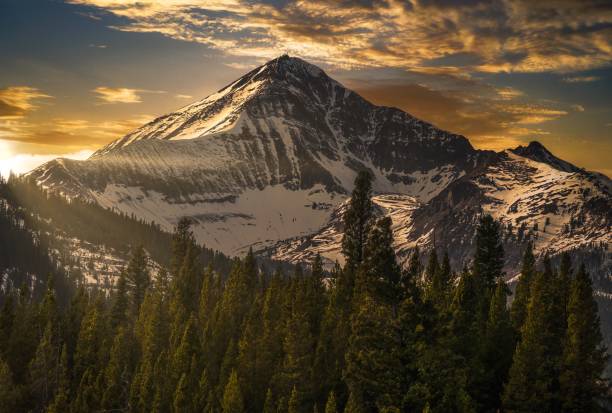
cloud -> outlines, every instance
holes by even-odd
[[[600,80],[602,78],[595,76],[575,76],[571,77],[567,77],[563,78],[563,82],[570,83],[579,83],[592,82]]]
[[[27,112],[36,109],[38,106],[36,101],[40,99],[50,98],[52,97],[40,91],[39,89],[27,86],[12,86],[10,87],[0,89],[0,117],[6,117],[23,116]]]
[[[584,112],[585,110],[584,106],[583,106],[579,104],[575,104],[571,106],[571,109],[575,111],[576,112]]]
[[[175,98],[180,99],[192,99],[193,97],[194,96],[183,94],[177,94],[176,93]]]
[[[121,88],[98,87],[92,91],[98,95],[98,98],[106,103],[142,103],[141,96],[138,94],[139,90],[137,89]]]
[[[61,157],[72,159],[87,159],[94,152],[91,150],[82,150],[76,152],[61,154],[34,154],[22,153],[13,155],[0,159],[0,176],[7,178],[11,172],[17,174],[21,174],[26,173],[44,163],[56,158]]]
[[[536,136],[547,135],[548,132],[540,128],[541,124],[566,116],[568,112],[560,108],[533,103],[522,103],[509,99],[500,98],[498,89],[487,90],[486,85],[481,85],[479,89],[440,90],[421,84],[390,83],[385,81],[360,83],[356,80],[348,82],[359,94],[376,104],[397,107],[419,118],[432,123],[440,128],[465,135],[478,147],[499,150],[514,146]],[[509,94],[515,96],[517,92]]]
[[[612,59],[612,9],[601,0],[543,0],[535,3],[529,0],[510,0],[495,2],[474,0],[459,2],[440,0],[378,0],[354,2],[325,0],[270,2],[258,2],[250,0],[214,0],[203,2],[187,0],[69,0],[73,3],[90,6],[122,17],[122,24],[115,23],[114,29],[137,32],[156,32],[172,38],[205,44],[228,55],[255,58],[269,58],[287,52],[339,68],[392,66],[401,68],[432,67],[444,66],[482,72],[569,72],[609,66]]]
[[[46,148],[47,152],[56,153],[58,145],[64,149],[74,151],[84,148],[95,149],[123,136],[153,119],[155,117],[148,115],[138,115],[127,119],[92,121],[84,119],[62,118],[55,118],[47,121],[29,122],[22,118],[0,121],[0,140],[9,141],[31,151],[34,144]]]

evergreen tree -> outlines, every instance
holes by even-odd
[[[489,290],[493,290],[498,278],[502,276],[502,270],[504,263],[504,254],[499,223],[494,220],[491,215],[483,215],[480,219],[477,229],[475,242],[476,248],[474,256],[473,271],[478,283]]]
[[[526,318],[528,305],[530,297],[530,290],[533,279],[535,276],[535,258],[533,254],[533,245],[528,243],[524,253],[522,261],[521,274],[516,286],[514,299],[512,303],[511,312],[512,324],[516,331],[520,332]]]
[[[62,350],[60,361],[58,383],[58,387],[53,400],[48,409],[48,413],[60,413],[68,411],[70,398],[70,373],[68,363],[68,356],[67,347],[64,343]]]
[[[418,293],[417,286],[422,273],[422,266],[420,260],[420,251],[418,246],[412,251],[406,269],[402,272],[400,284],[402,292],[402,299],[410,298],[414,300]]]
[[[225,387],[222,404],[223,413],[243,413],[245,410],[244,405],[244,401],[241,392],[236,371],[232,371],[230,375],[229,379]]]
[[[563,412],[589,412],[601,410],[600,404],[610,389],[607,380],[603,378],[603,374],[607,360],[606,350],[602,343],[597,304],[593,297],[593,291],[590,277],[582,264],[571,285],[568,307],[568,327],[565,338],[565,343],[560,380],[562,406]]]
[[[393,314],[390,306],[379,304],[371,297],[366,294],[361,297],[352,321],[352,332],[346,357],[345,379],[350,393],[349,404],[353,410],[359,404],[359,411],[368,412],[373,412],[389,408],[400,408],[397,404],[401,399],[403,374],[400,359],[400,349],[401,341],[397,321]]]
[[[332,392],[334,391],[330,392],[325,406],[325,413],[336,413],[338,412],[337,407],[337,405],[334,392]]]
[[[377,221],[369,233],[364,251],[364,256],[362,265],[360,268],[357,283],[356,294],[367,294],[375,298],[376,301],[389,306],[396,316],[397,311],[397,307],[402,296],[400,283],[401,271],[396,259],[395,252],[393,248],[393,235],[391,229],[391,220],[388,216]]]
[[[134,350],[134,341],[131,335],[131,329],[120,327],[115,337],[111,348],[109,360],[104,372],[104,376],[105,388],[102,397],[102,407],[109,410],[123,410],[127,409],[130,390],[129,383],[131,382],[134,362],[137,356]]]
[[[491,301],[484,340],[483,350],[484,380],[485,384],[482,390],[481,402],[483,411],[499,412],[501,405],[501,394],[508,377],[508,373],[512,362],[512,355],[514,348],[514,334],[507,305],[508,289],[504,281],[499,278],[496,289]]]
[[[125,322],[127,314],[128,306],[127,285],[127,281],[125,271],[121,271],[121,272],[116,283],[116,290],[110,312],[110,322],[111,326],[115,331],[119,326],[119,325]]]
[[[538,273],[535,278],[531,287],[531,295],[528,308],[527,317],[521,331],[522,338],[515,351],[508,381],[505,387],[503,398],[504,412],[548,412],[559,411],[559,396],[556,383],[558,372],[558,361],[554,349],[558,348],[562,338],[557,336],[554,326],[557,315],[550,310],[554,308],[555,292],[546,273]]]
[[[364,247],[369,229],[370,222],[372,215],[372,204],[371,200],[372,186],[372,177],[370,173],[366,171],[360,171],[355,180],[355,185],[346,211],[344,215],[344,233],[342,241],[342,252],[346,259],[346,266],[349,271],[355,271],[362,261]]]
[[[140,307],[144,299],[147,290],[150,284],[150,276],[147,267],[147,263],[148,259],[143,247],[139,246],[135,250],[129,263],[126,270],[126,279],[131,295],[132,312],[134,319],[138,315]]]
[[[8,364],[0,358],[0,406],[2,406],[3,411],[10,412],[14,411],[17,403],[18,395],[16,387],[14,383],[11,370]]]
[[[44,331],[37,347],[34,357],[29,364],[30,388],[34,399],[39,409],[44,408],[52,398],[57,386],[58,372],[61,350],[60,339],[59,318],[53,281],[53,277],[49,276],[47,283],[47,290],[44,298],[40,306],[39,323],[44,326]]]
[[[430,253],[425,271],[425,275],[424,284],[428,287],[426,288],[431,288],[431,286],[434,281],[435,276],[440,272],[440,266],[438,261],[436,249],[434,247]]]
[[[276,413],[277,410],[274,401],[271,389],[269,387],[266,393],[266,396],[263,409],[262,412],[265,413]]]

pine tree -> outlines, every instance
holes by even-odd
[[[271,389],[269,387],[266,393],[266,396],[263,409],[262,412],[265,413],[276,413],[277,410],[274,401]]]
[[[116,282],[116,291],[114,295],[114,299],[110,311],[110,321],[112,329],[116,330],[120,325],[126,321],[128,307],[127,284],[126,273],[122,270]]]
[[[602,343],[597,304],[593,297],[593,291],[590,277],[582,264],[571,285],[568,306],[568,328],[566,333],[560,380],[562,406],[563,412],[586,412],[597,411],[601,408],[599,404],[607,394],[609,388],[607,380],[603,378],[603,374],[607,360],[606,350]]]
[[[174,395],[173,400],[173,411],[177,413],[191,411],[190,406],[190,399],[188,381],[187,374],[183,373],[180,378],[177,385]]]
[[[477,279],[479,284],[491,291],[494,289],[497,279],[503,275],[502,270],[504,263],[504,253],[503,249],[499,223],[494,220],[491,215],[483,215],[480,219],[477,229],[475,242],[476,248],[474,258],[473,269],[474,275]]]
[[[3,411],[10,412],[14,411],[17,403],[17,390],[14,383],[11,370],[7,363],[0,358],[0,406],[2,406]]]
[[[314,339],[312,336],[306,315],[303,308],[295,308],[290,318],[287,325],[285,338],[283,344],[283,348],[285,356],[283,361],[279,386],[281,392],[289,397],[293,388],[299,388],[299,399],[293,400],[297,404],[297,408],[301,411],[307,411],[306,407],[312,402],[314,395],[314,389],[312,385],[312,368],[314,352]]]
[[[397,321],[390,306],[379,304],[371,297],[366,294],[360,298],[358,306],[352,320],[352,331],[346,356],[345,378],[354,406],[358,403],[360,411],[373,412],[389,408],[400,408],[397,404],[401,399],[403,373],[400,360],[401,354],[401,340]]]
[[[338,412],[337,407],[337,405],[334,392],[332,390],[329,394],[325,407],[325,413],[336,413]]]
[[[58,387],[53,400],[48,409],[48,413],[60,413],[68,411],[70,398],[70,373],[68,363],[68,354],[67,347],[64,343],[62,350],[60,361],[58,383]]]
[[[52,397],[57,386],[58,371],[60,354],[59,338],[57,334],[56,328],[51,321],[47,323],[42,337],[37,348],[35,356],[29,365],[30,387],[38,408],[41,409],[48,404]]]
[[[232,371],[230,375],[229,379],[225,387],[222,404],[223,413],[242,413],[245,411],[244,402],[241,392],[236,371]]]
[[[514,299],[512,303],[511,314],[513,326],[517,332],[520,332],[526,318],[528,305],[530,296],[530,290],[533,279],[535,276],[535,258],[533,255],[533,245],[528,243],[523,256],[521,274],[516,286]]]
[[[401,271],[396,259],[395,252],[393,248],[393,235],[391,229],[391,220],[388,216],[377,221],[369,233],[364,250],[363,262],[358,274],[356,294],[368,294],[378,302],[383,303],[391,307],[395,316],[397,313],[397,307],[402,296],[400,283]]]
[[[355,180],[355,185],[346,211],[344,215],[344,233],[342,241],[342,252],[346,259],[346,266],[349,271],[355,271],[361,263],[363,255],[363,250],[366,240],[372,215],[372,204],[371,200],[372,186],[372,177],[370,173],[366,171],[360,171]]]
[[[130,291],[132,308],[131,312],[134,318],[138,316],[140,306],[144,300],[145,294],[150,285],[150,276],[147,267],[147,263],[148,259],[143,247],[139,246],[134,251],[126,270],[126,279],[127,285]]]
[[[288,403],[288,413],[305,413],[305,411],[301,405],[301,398],[297,389],[295,385],[294,385],[292,389]]]
[[[435,256],[435,250],[433,250],[432,255],[434,257],[425,274],[431,273],[431,282],[428,287],[427,297],[440,312],[446,311],[450,299],[451,283],[451,272],[449,256],[445,252],[441,265],[437,265],[437,260]]]
[[[550,412],[558,410],[559,406],[556,382],[558,374],[558,360],[554,349],[558,348],[562,340],[555,330],[555,319],[558,315],[551,310],[554,306],[555,292],[548,276],[544,273],[538,273],[533,281],[527,316],[521,332],[522,339],[515,350],[507,384],[504,389],[503,400],[504,411],[511,413],[526,412]]]
[[[431,286],[434,281],[436,274],[440,272],[440,267],[438,262],[437,253],[435,248],[433,248],[430,253],[424,275],[425,276],[424,283],[427,287],[427,288],[431,288]]]
[[[508,377],[508,373],[512,362],[512,355],[514,348],[514,334],[507,305],[508,288],[503,280],[499,278],[489,309],[489,316],[487,322],[483,348],[484,348],[483,361],[485,375],[484,380],[485,384],[482,391],[481,402],[483,410],[495,412],[501,408],[501,394]]]
[[[132,378],[133,369],[134,362],[137,356],[134,350],[134,341],[131,335],[132,331],[128,328],[120,327],[115,337],[111,348],[109,360],[104,372],[105,384],[105,389],[102,396],[102,404],[103,408],[111,410],[124,410],[127,408],[129,395],[130,391],[129,384]]]

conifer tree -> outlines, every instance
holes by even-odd
[[[53,277],[50,275],[47,282],[47,290],[44,298],[40,306],[40,316],[39,323],[44,326],[44,331],[37,347],[34,357],[29,364],[30,388],[39,409],[47,405],[53,396],[57,385],[58,371],[61,349],[60,340],[59,319],[54,286]]]
[[[568,326],[565,338],[565,342],[560,379],[560,390],[563,412],[573,412],[571,413],[598,411],[601,407],[600,403],[609,390],[609,382],[602,377],[607,360],[606,350],[602,342],[597,305],[593,297],[593,292],[591,280],[583,264],[571,284],[568,306]]]
[[[104,376],[105,388],[102,397],[102,404],[103,408],[111,410],[123,410],[127,409],[130,390],[129,385],[132,378],[133,367],[136,356],[134,342],[131,335],[132,331],[127,327],[120,327],[113,341],[108,362],[104,372]]]
[[[338,412],[337,407],[337,405],[334,392],[332,390],[329,394],[325,407],[325,413],[336,413]]]
[[[401,399],[403,373],[400,360],[400,348],[401,342],[398,324],[390,306],[378,303],[366,293],[360,299],[352,321],[352,332],[346,357],[345,379],[353,402],[352,409],[358,404],[360,411],[369,412],[375,412],[385,408],[400,408],[397,404]]]
[[[113,330],[115,330],[125,321],[127,314],[128,306],[127,285],[127,281],[125,271],[121,271],[116,283],[116,291],[114,295],[114,299],[110,311],[110,323]]]
[[[434,247],[430,253],[424,275],[425,276],[424,283],[427,287],[427,288],[431,288],[431,286],[434,281],[436,274],[440,272],[440,266],[438,261],[436,249]]]
[[[17,392],[9,365],[0,358],[0,404],[7,413],[13,411],[17,403]]]
[[[427,297],[437,309],[440,313],[446,311],[450,299],[451,281],[451,272],[449,256],[445,252],[442,262],[439,266],[435,264],[431,263],[431,266],[426,273],[432,271],[432,275],[431,282],[428,287]],[[435,250],[432,253],[433,256],[435,254]],[[437,260],[434,256],[434,261],[438,261]]]
[[[58,383],[58,387],[53,400],[48,409],[48,413],[58,413],[67,412],[69,408],[70,394],[70,373],[68,363],[68,355],[67,346],[63,344],[60,360]]]
[[[363,250],[366,240],[372,215],[372,204],[371,200],[372,186],[372,175],[367,171],[360,171],[355,180],[355,185],[346,211],[344,215],[344,233],[342,241],[342,252],[346,259],[346,266],[349,271],[355,271],[362,261],[363,254]]]
[[[147,265],[148,259],[143,247],[139,246],[135,250],[129,263],[126,270],[126,278],[127,284],[131,293],[132,314],[134,318],[137,317],[138,313],[146,292],[150,285],[150,277]]]
[[[245,411],[244,402],[240,388],[238,378],[236,371],[232,371],[230,375],[223,394],[223,398],[222,405],[223,413],[242,413]]]
[[[314,388],[312,384],[312,370],[314,351],[314,339],[312,336],[306,315],[302,308],[295,308],[287,324],[286,335],[283,344],[283,348],[285,356],[283,362],[280,377],[279,387],[282,393],[290,397],[293,388],[297,388],[295,398],[293,402],[300,411],[307,411],[306,406],[312,406]]]
[[[538,273],[535,278],[531,287],[531,295],[526,319],[521,332],[522,339],[519,343],[515,351],[508,381],[504,389],[503,400],[504,412],[551,412],[559,409],[559,395],[557,391],[558,360],[553,349],[558,348],[562,338],[557,336],[554,326],[555,319],[558,315],[549,310],[554,307],[555,292],[548,276],[544,273]]]
[[[484,411],[498,411],[501,406],[501,395],[503,387],[507,380],[509,370],[512,363],[512,355],[514,348],[514,334],[507,305],[508,288],[503,279],[499,279],[491,301],[484,339],[483,351],[484,379],[485,384],[481,396],[481,403]]]
[[[535,276],[535,258],[533,254],[533,245],[528,243],[524,252],[522,261],[521,274],[517,283],[511,309],[511,315],[513,326],[517,332],[520,332],[526,318],[530,295],[530,290],[533,279]]]
[[[374,298],[378,302],[390,306],[394,314],[397,315],[397,307],[401,298],[401,288],[400,284],[401,272],[400,268],[396,260],[395,252],[393,248],[393,235],[391,229],[391,219],[388,217],[379,219],[369,232],[364,252],[364,256],[362,265],[359,270],[356,290],[356,294],[367,294]]]
[[[266,396],[262,412],[265,413],[276,413],[277,410],[274,401],[271,389],[269,387],[266,393]]]
[[[499,223],[495,221],[491,215],[483,215],[480,219],[479,223],[477,227],[475,243],[476,243],[476,248],[474,256],[473,269],[474,274],[479,284],[491,291],[492,291],[498,278],[502,276],[503,261],[504,255]]]

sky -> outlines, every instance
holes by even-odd
[[[286,52],[320,66],[332,77],[376,104],[398,107],[439,127],[468,137],[476,148],[500,150],[538,140],[560,157],[579,166],[612,176],[612,2],[605,0],[350,0],[263,0],[0,0],[0,173],[24,172],[59,155],[80,159],[148,121],[213,93],[253,68]]]

